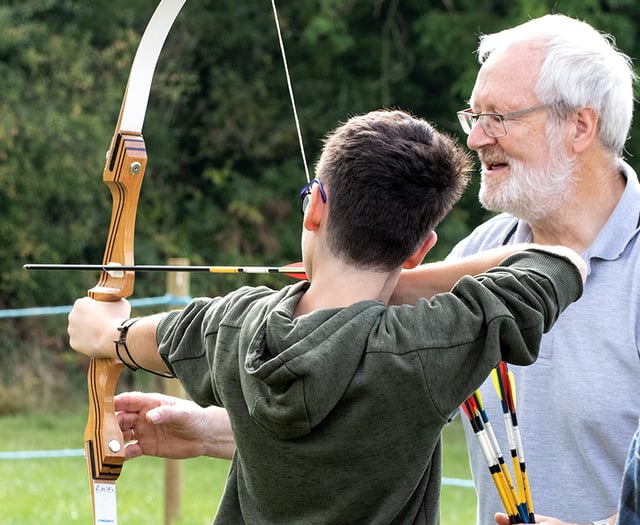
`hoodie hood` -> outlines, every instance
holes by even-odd
[[[344,394],[359,366],[373,327],[378,322],[386,307],[381,302],[364,301],[346,308],[321,310],[293,319],[293,311],[305,288],[302,284],[289,289],[288,296],[266,315],[258,327],[248,323],[240,334],[241,348],[247,348],[241,379],[242,390],[250,415],[261,428],[284,440],[305,435],[325,418]]]

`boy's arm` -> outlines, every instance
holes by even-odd
[[[429,298],[436,294],[449,291],[458,280],[465,275],[477,275],[493,267],[498,266],[503,259],[512,254],[535,245],[529,244],[516,244],[487,250],[473,255],[450,261],[443,261],[424,264],[416,268],[402,271],[399,281],[390,300],[390,304],[415,304],[419,298]]]
[[[76,301],[68,319],[68,330],[70,346],[76,351],[93,358],[117,358],[115,341],[119,340],[121,334],[118,328],[123,322],[129,318],[131,309],[130,304],[125,300],[113,302],[102,302],[85,297]],[[147,370],[165,375],[169,372],[164,362],[158,353],[158,348],[156,340],[156,329],[160,320],[166,314],[158,314],[138,319],[135,323],[129,325],[126,336],[126,350],[120,345],[120,353],[123,360],[128,364],[135,364]]]

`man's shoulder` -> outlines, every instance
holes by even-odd
[[[488,249],[504,245],[511,244],[518,225],[518,219],[511,215],[505,213],[501,213],[489,219],[478,226],[466,237],[456,245],[450,255],[454,257],[459,257],[476,253]]]
[[[509,233],[515,229],[518,223],[518,219],[512,215],[505,213],[501,213],[494,216],[477,226],[468,237],[487,237],[500,236]]]

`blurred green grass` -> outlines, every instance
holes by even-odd
[[[84,458],[80,457],[34,459],[0,459],[0,525],[25,525],[38,524],[57,525],[88,524],[92,521],[89,489]],[[78,449],[83,447],[85,415],[76,413],[40,415],[20,415],[0,417],[0,452],[16,451]],[[126,463],[117,484],[118,496],[118,521],[120,525],[161,525],[164,521],[164,459],[145,457]],[[174,525],[208,525],[212,522],[224,484],[228,468],[228,461],[206,458],[196,458],[182,462],[182,510],[180,518]],[[441,525],[472,525],[475,519],[475,495],[472,488],[445,485],[442,490],[441,507]],[[458,419],[444,431],[444,477],[470,479],[463,433]]]

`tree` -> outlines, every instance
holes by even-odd
[[[199,0],[186,3],[164,46],[154,80],[144,130],[149,160],[138,212],[135,259],[142,263],[160,263],[170,256],[188,256],[194,264],[279,264],[299,260],[300,219],[297,204],[298,189],[306,182],[273,16],[268,1]],[[0,77],[2,84],[0,138],[0,308],[68,304],[95,284],[95,275],[80,273],[33,273],[20,269],[26,262],[95,263],[101,261],[110,215],[110,197],[101,179],[105,153],[114,128],[135,48],[156,4],[156,0],[55,0],[5,0],[0,7]],[[638,56],[639,8],[634,0],[371,0],[300,0],[279,4],[279,17],[310,171],[319,153],[323,135],[349,116],[382,107],[403,108],[431,121],[439,128],[465,141],[454,114],[467,103],[478,68],[474,53],[479,32],[490,33],[554,10],[591,22],[601,30],[616,35],[618,45],[631,56]],[[64,323],[28,321],[0,324],[3,369],[15,377],[21,353],[42,345],[59,351],[43,353],[55,361],[42,368],[58,370],[76,362],[65,353]],[[439,242],[429,259],[445,257],[453,244],[490,215],[478,206],[476,180],[455,209],[438,228]],[[243,284],[264,283],[282,286],[283,277],[227,278],[204,276],[193,280],[193,295],[217,294]],[[136,280],[136,296],[163,294],[165,277],[157,274],[140,274]],[[638,141],[628,141],[628,156],[638,157]],[[631,136],[639,135],[636,122]]]

